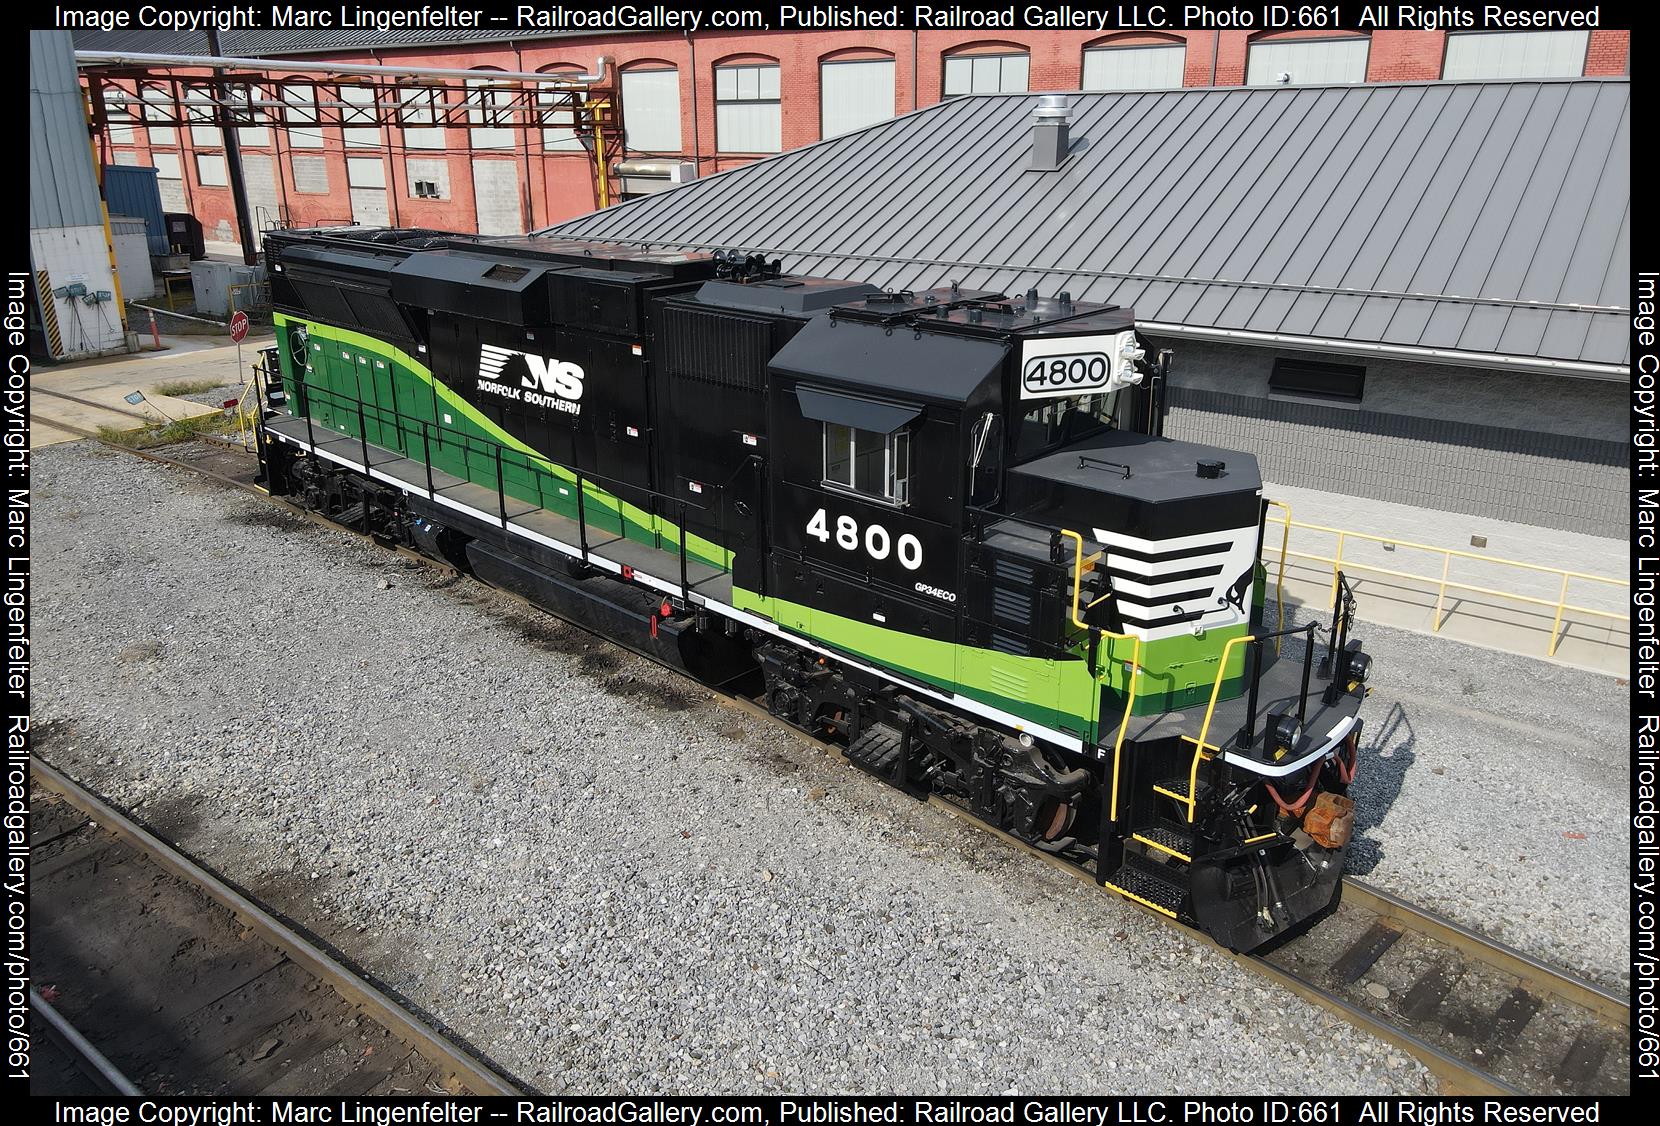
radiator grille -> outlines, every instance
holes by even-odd
[[[765,388],[766,366],[772,350],[770,326],[766,323],[740,316],[670,305],[664,308],[662,317],[665,364],[670,377],[721,387],[761,392]]]

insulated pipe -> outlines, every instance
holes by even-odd
[[[216,101],[215,116],[220,130],[229,186],[245,265],[255,265],[258,261],[258,249],[247,194],[238,131],[231,118],[222,71],[216,67],[213,71],[213,88]],[[210,28],[207,32],[209,46],[216,58],[219,48],[218,32]]]
[[[477,79],[484,74],[496,79],[554,85],[593,85],[602,82],[613,59],[607,55],[598,56],[594,73],[543,73],[483,71],[455,68],[414,67],[332,62],[304,62],[294,59],[283,60],[221,56],[204,56],[86,50],[75,52],[77,66],[84,68],[119,66],[148,67],[194,67],[269,70],[343,75],[390,76]]]

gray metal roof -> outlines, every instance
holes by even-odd
[[[368,30],[305,30],[299,31],[254,29],[225,31],[219,35],[223,55],[252,57],[334,51],[391,50],[407,47],[448,46],[512,40],[527,42],[541,39],[592,36],[594,32],[531,32],[500,30],[398,30],[387,32]],[[106,31],[86,30],[73,33],[76,50],[118,51],[164,54],[208,54],[207,36],[204,32],[124,30]]]
[[[68,33],[33,29],[29,33],[29,181],[28,204],[30,229],[99,226],[102,222],[102,212],[83,108],[83,100]]]
[[[1630,89],[1627,79],[1210,89],[1072,94],[1072,147],[1065,167],[1055,172],[1028,171],[1033,94],[968,96],[555,226],[560,235],[683,248],[737,248],[781,256],[787,270],[919,290],[957,279],[966,287],[1041,291],[1134,307],[1139,322],[1156,332],[1339,351],[1384,351],[1419,360],[1615,376],[1629,370]]]

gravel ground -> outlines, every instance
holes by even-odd
[[[208,482],[77,442],[36,452],[35,713],[42,752],[328,940],[522,1079],[546,1091],[754,1091],[1427,1093],[1432,1081],[1416,1063],[1240,969],[1208,947],[930,807],[920,805],[630,656],[470,582],[457,582]]]
[[[1530,953],[1619,990],[1629,989],[1630,861],[1626,820],[1630,798],[1630,689],[1615,678],[1362,622],[1354,630],[1375,660],[1357,783],[1356,838],[1350,850],[1350,873]]]

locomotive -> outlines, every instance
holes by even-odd
[[[682,253],[539,236],[484,238],[425,230],[351,228],[269,232],[265,249],[278,340],[267,361],[260,446],[265,487],[335,520],[432,556],[713,685],[748,684],[778,718],[840,744],[849,762],[919,798],[940,798],[1027,844],[1083,869],[1104,887],[1245,951],[1323,913],[1337,897],[1354,818],[1351,798],[1371,660],[1348,634],[1354,601],[1338,575],[1330,624],[1269,629],[1263,486],[1254,457],[1162,435],[1170,352],[1151,353],[1129,309],[1031,292],[1013,295],[958,287],[892,293],[864,283],[791,275],[758,255]]]

